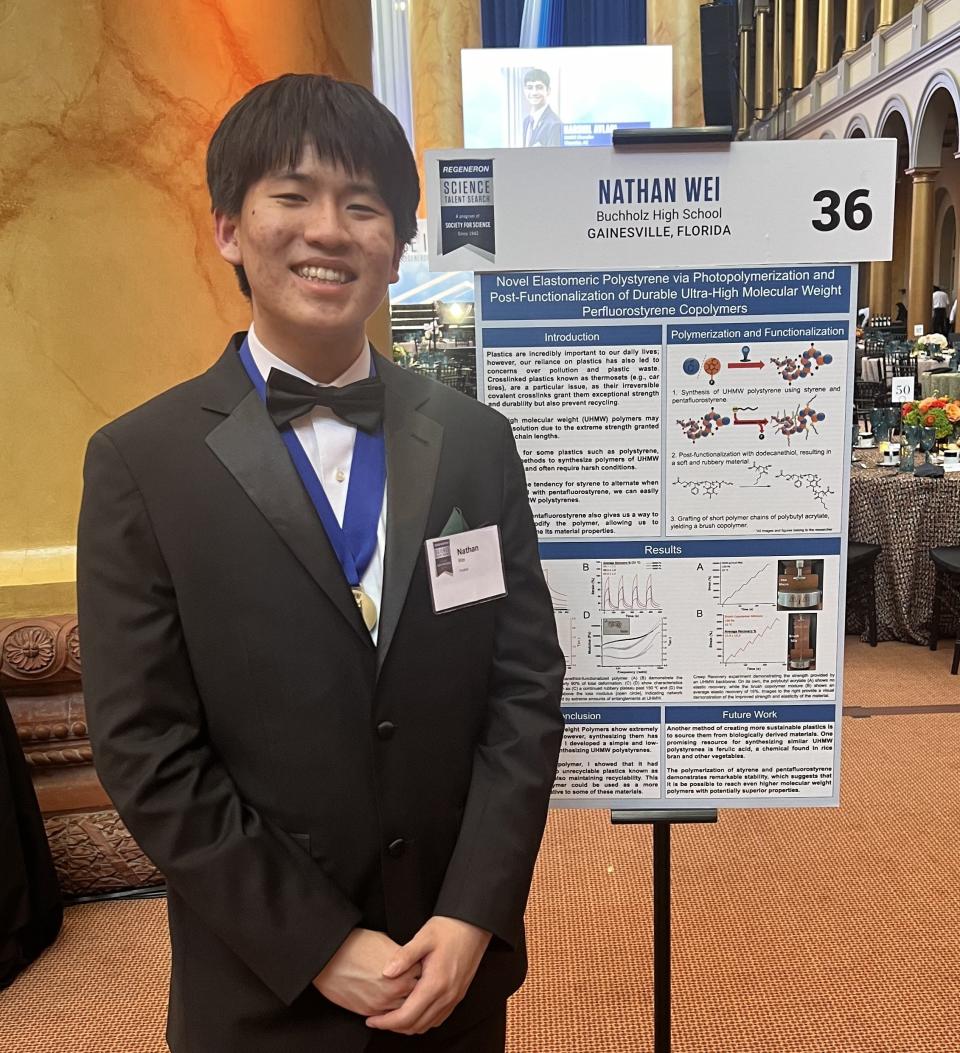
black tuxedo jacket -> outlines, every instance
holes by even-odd
[[[310,983],[355,925],[377,929],[404,943],[433,913],[461,918],[495,933],[475,981],[450,1024],[488,1013],[523,981],[525,962],[522,919],[562,734],[559,695],[564,668],[519,460],[507,421],[484,405],[377,358],[386,389],[387,521],[384,588],[378,646],[374,647],[322,528],[279,436],[238,359],[239,333],[212,369],[106,426],[89,441],[78,541],[78,582],[86,701],[98,772],[132,834],[167,877],[173,959],[167,1041],[177,1053],[287,1053],[364,1050],[371,1033],[361,1018],[334,1007]],[[500,526],[508,596],[442,615],[433,614],[422,546],[443,530],[455,506],[471,527]]]
[[[547,105],[542,116],[534,129],[529,143],[526,142],[528,131],[533,122],[532,116],[528,115],[524,118],[523,126],[524,144],[530,146],[546,146],[555,147],[563,145],[563,122],[553,109]]]

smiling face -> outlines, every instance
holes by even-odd
[[[221,255],[233,265],[242,265],[250,286],[254,322],[260,339],[274,353],[319,379],[318,366],[333,379],[355,359],[364,345],[364,324],[380,303],[389,283],[396,281],[403,245],[397,238],[393,216],[368,175],[350,173],[339,165],[319,158],[313,146],[306,146],[295,169],[269,173],[248,187],[239,217],[215,212],[216,238]]]
[[[532,109],[536,110],[541,108],[546,104],[549,90],[544,82],[539,80],[532,80],[524,83],[524,88],[526,99]]]

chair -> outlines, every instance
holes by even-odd
[[[879,406],[885,405],[887,401],[886,385],[882,382],[874,382],[863,380],[854,380],[854,403],[858,412],[867,412]]]
[[[881,546],[850,541],[847,548],[847,604],[854,602],[866,619],[869,645],[873,647],[877,647],[877,627],[875,581],[875,567],[876,561],[882,550]]]
[[[960,622],[960,545],[930,549],[930,557],[935,566],[935,582],[929,646],[930,650],[937,650],[942,614],[945,610]],[[951,674],[956,675],[960,666],[960,631],[958,631],[952,659]]]

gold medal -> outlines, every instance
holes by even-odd
[[[357,606],[361,613],[365,625],[368,631],[372,631],[376,625],[378,620],[378,615],[376,606],[373,601],[360,586],[351,588]]]

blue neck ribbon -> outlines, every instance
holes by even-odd
[[[342,527],[338,521],[316,472],[289,422],[280,428],[279,432],[343,570],[347,583],[357,588],[376,550],[378,527],[386,479],[385,441],[382,424],[375,433],[369,434],[357,429]],[[266,401],[266,384],[255,363],[245,337],[239,352],[240,359],[261,400]],[[371,359],[371,375],[375,375],[374,363]]]

